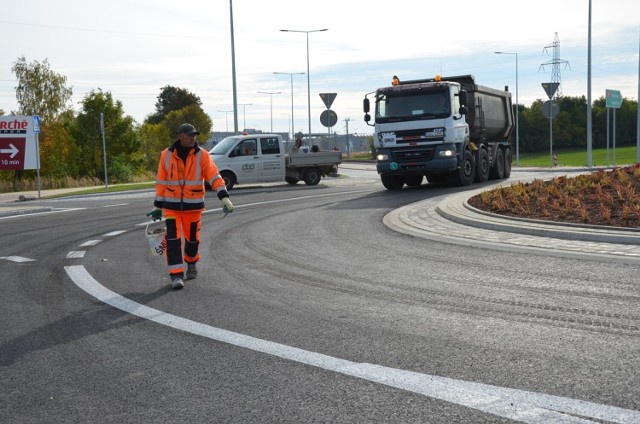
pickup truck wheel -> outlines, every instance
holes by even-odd
[[[381,180],[384,187],[389,190],[400,190],[404,186],[405,180],[404,176],[397,175],[393,175],[381,174]]]
[[[504,173],[505,165],[503,151],[502,149],[498,148],[496,155],[496,160],[494,165],[489,176],[493,179],[504,179]]]
[[[231,190],[232,189],[236,182],[236,178],[235,177],[232,173],[227,171],[224,171],[220,173],[220,174],[223,179],[226,186],[227,190]]]
[[[297,184],[300,181],[297,179],[292,177],[286,176],[285,179],[286,182],[293,185]]]
[[[476,171],[475,182],[484,182],[488,180],[490,171],[489,164],[489,159],[488,154],[486,149],[480,148],[478,151],[477,156]]]
[[[304,180],[307,185],[317,185],[320,181],[322,177],[321,171],[317,168],[314,167],[307,170],[306,174],[305,172]]]

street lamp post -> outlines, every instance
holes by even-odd
[[[303,75],[306,73],[302,72],[293,73],[281,72],[274,72],[274,74],[281,74],[288,75],[290,76],[291,86],[291,135],[293,140],[295,137],[294,112],[294,103],[293,98],[294,100],[293,85],[293,75]]]
[[[233,110],[229,111],[225,110],[218,110],[218,112],[222,112],[225,113],[226,125],[226,130],[227,134],[229,132],[228,125],[228,113],[233,112],[234,112]]]
[[[273,113],[272,100],[272,96],[275,94],[281,94],[281,92],[265,92],[259,91],[256,93],[262,94],[266,94],[270,95],[270,119],[271,127],[270,132],[273,133]]]
[[[244,132],[247,128],[246,127],[246,106],[253,105],[251,104],[238,104],[238,106],[243,106],[243,130]]]
[[[506,52],[498,51],[494,54],[508,54],[515,55],[516,65],[516,166],[519,166],[519,110],[518,87],[518,52]]]
[[[325,28],[326,29],[312,30],[307,31],[303,30],[294,30],[282,29],[279,31],[286,32],[291,32],[306,33],[307,66],[307,72],[308,94],[308,137],[307,141],[309,146],[311,143],[311,122],[310,91],[310,79],[309,56],[309,33],[316,32],[323,32],[329,30]]]

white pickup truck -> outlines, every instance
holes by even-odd
[[[309,185],[317,185],[322,177],[333,173],[342,160],[340,152],[327,151],[286,153],[282,137],[274,134],[253,134],[232,136],[223,139],[210,150],[210,154],[225,181],[227,189],[231,190],[235,184],[285,181],[290,184],[295,184],[302,180]]]

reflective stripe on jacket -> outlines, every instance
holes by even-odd
[[[218,169],[211,158],[208,152],[197,146],[190,149],[185,163],[177,154],[177,140],[173,145],[162,152],[160,157],[156,182],[156,194],[154,202],[155,207],[179,211],[191,211],[204,210],[205,186],[205,180],[218,194],[218,198],[222,194],[227,195],[224,181],[219,174]]]

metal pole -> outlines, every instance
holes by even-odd
[[[636,160],[640,164],[640,32],[639,34],[639,48],[638,53],[639,51],[638,70],[638,86],[637,107],[637,131]]]
[[[233,94],[234,128],[234,132],[238,132],[237,94],[236,79],[235,54],[234,36],[233,15],[233,11],[232,0],[230,0],[230,21],[231,41],[232,63],[232,76]]]
[[[590,169],[593,165],[592,156],[592,116],[591,93],[591,28],[592,6],[591,0],[589,0],[588,23],[588,65],[587,88],[587,165]]]
[[[515,55],[516,63],[516,101],[515,114],[516,122],[515,126],[516,134],[516,166],[519,166],[519,106],[518,108],[519,103],[519,99],[518,95],[519,93],[518,70],[518,52],[508,52],[496,51],[495,54],[506,54]]]
[[[615,168],[616,164],[616,108],[614,108],[613,113],[613,138],[612,142],[613,154],[613,165]]]
[[[273,133],[273,115],[272,98],[273,94],[281,94],[281,92],[266,92],[258,91],[259,94],[268,94],[270,97],[270,115],[271,127],[270,132]]]
[[[516,166],[519,167],[519,101],[518,94],[519,90],[518,77],[518,54],[516,51],[515,55],[516,59]]]
[[[279,30],[285,32],[298,32],[306,34],[307,64],[307,74],[308,96],[308,130],[307,145],[310,146],[311,144],[311,122],[310,89],[310,74],[309,51],[309,33],[316,32],[321,32],[326,31],[329,29],[312,30],[308,31],[300,30],[286,30]]]
[[[606,153],[607,167],[610,166],[609,153],[609,136],[610,132],[609,119],[609,109],[611,109],[607,107],[606,110],[606,118],[607,116],[606,123],[606,134],[607,132],[606,139]]]
[[[283,72],[274,72],[274,74],[279,74],[288,75],[290,76],[291,90],[291,136],[293,141],[295,138],[295,134],[294,113],[294,98],[293,79],[293,75],[303,75],[306,73],[304,72],[291,73]]]
[[[222,112],[225,113],[226,126],[226,130],[227,134],[229,132],[228,121],[228,113],[233,111],[222,110],[218,110],[218,112]]]
[[[106,150],[106,146],[104,130],[104,114],[100,112],[100,126],[102,138],[103,156],[104,170],[105,184],[105,188],[108,188],[107,169]]]

